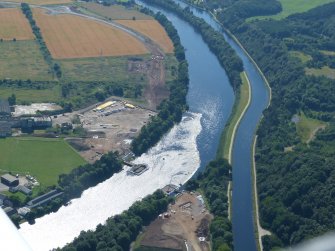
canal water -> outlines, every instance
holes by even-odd
[[[107,218],[129,208],[133,203],[158,189],[170,183],[178,185],[183,184],[210,161],[215,157],[221,133],[230,115],[234,100],[234,94],[226,74],[213,53],[209,49],[201,37],[190,25],[171,13],[164,12],[178,30],[182,43],[186,49],[186,57],[189,63],[190,84],[187,99],[191,111],[184,114],[182,122],[174,127],[160,142],[147,153],[138,158],[135,162],[148,164],[149,170],[139,176],[127,176],[126,169],[95,187],[86,190],[80,198],[72,200],[70,205],[61,208],[56,212],[37,219],[35,225],[22,224],[20,232],[35,251],[46,250],[57,247],[61,247],[70,242],[84,230],[94,229],[99,223],[104,223]]]

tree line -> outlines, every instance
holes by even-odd
[[[199,189],[204,195],[209,205],[210,211],[213,214],[214,218],[211,223],[210,229],[212,249],[216,251],[228,251],[233,250],[233,238],[231,221],[228,218],[228,198],[227,196],[228,184],[231,179],[231,167],[226,159],[218,159],[210,162],[206,167],[203,173],[200,173],[197,178],[190,180],[186,185],[186,189],[191,190]]]
[[[27,3],[21,3],[21,9],[24,15],[25,15],[29,22],[33,32],[35,36],[40,47],[40,49],[46,61],[51,67],[53,71],[59,79],[62,75],[62,72],[59,64],[55,63],[53,64],[51,55],[49,50],[44,40],[40,31],[40,29],[37,25],[36,22],[33,17],[33,14],[30,7]]]
[[[144,226],[147,226],[161,214],[167,210],[168,204],[174,201],[174,197],[166,197],[162,191],[158,190],[153,195],[149,195],[141,201],[134,203],[131,207],[120,214],[109,218],[105,224],[99,224],[94,231],[84,231],[70,243],[61,249],[56,249],[59,251],[77,251],[116,250],[121,251],[130,249],[130,244],[135,240],[142,230]],[[189,181],[186,185],[186,189],[192,190],[197,189],[202,191],[210,207],[210,211],[214,216],[210,226],[211,241],[213,250],[228,251],[233,250],[233,242],[231,222],[227,219],[228,202],[227,193],[228,183],[230,179],[231,167],[226,160],[219,159],[209,163],[204,172],[195,179]]]
[[[143,226],[147,226],[160,214],[167,210],[168,204],[172,201],[172,197],[166,197],[164,193],[160,190],[151,195],[148,196],[141,201],[134,203],[129,209],[118,215],[108,218],[105,224],[99,224],[94,231],[82,231],[78,237],[74,239],[75,240],[61,249],[59,247],[56,251],[96,251],[100,250],[107,251],[126,251],[130,250],[130,245],[136,238],[142,229]]]
[[[72,199],[80,197],[83,191],[90,187],[92,187],[104,181],[109,178],[114,174],[122,170],[123,164],[119,157],[117,152],[110,152],[110,153],[103,155],[101,159],[92,164],[86,164],[78,167],[74,169],[68,174],[60,174],[58,181],[58,185],[55,187],[50,187],[53,189],[55,188],[63,193],[61,196],[47,204],[33,209],[32,211],[25,216],[29,223],[34,223],[35,218],[40,217],[46,214],[51,212],[55,212],[63,205],[64,205]],[[29,200],[30,198],[26,199]]]
[[[183,112],[188,109],[186,101],[186,97],[188,90],[189,79],[188,72],[188,64],[185,58],[184,48],[181,44],[177,31],[169,20],[159,12],[155,16],[150,10],[143,8],[142,12],[153,15],[158,22],[163,26],[174,44],[174,52],[178,61],[177,78],[168,84],[170,93],[168,100],[164,100],[158,107],[158,115],[151,118],[151,119],[146,125],[142,127],[139,134],[132,142],[131,146],[132,150],[136,155],[140,155],[156,144],[157,144],[161,137],[171,129],[175,123],[179,123],[181,121]]]
[[[231,85],[235,91],[238,89],[241,84],[241,79],[240,74],[243,70],[243,64],[241,60],[236,53],[226,41],[221,33],[217,31],[208,24],[201,18],[196,17],[191,11],[190,8],[187,7],[183,9],[177,4],[171,0],[142,0],[145,2],[154,5],[160,6],[165,9],[172,11],[180,17],[192,25],[195,30],[200,33],[205,42],[213,53],[215,54],[223,68],[225,69]]]

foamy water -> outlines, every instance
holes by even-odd
[[[108,217],[118,214],[127,209],[136,201],[171,183],[176,185],[183,184],[194,174],[200,165],[200,160],[199,153],[196,142],[197,137],[201,131],[201,114],[187,113],[180,124],[175,126],[160,142],[147,153],[136,159],[134,163],[144,163],[149,166],[149,170],[139,176],[127,176],[126,169],[94,187],[84,191],[80,199],[74,199],[69,206],[60,208],[57,212],[45,216],[36,220],[34,226],[27,223],[22,224],[19,231],[35,251],[43,251],[58,247],[63,247],[65,244],[70,242],[84,230],[93,230],[99,224],[105,222]]]

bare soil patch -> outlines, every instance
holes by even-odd
[[[74,127],[81,126],[87,131],[86,135],[81,137],[75,137],[69,136],[67,140],[86,160],[92,163],[100,158],[102,155],[111,151],[118,151],[122,156],[130,152],[130,144],[132,139],[137,136],[142,126],[145,125],[152,115],[156,113],[139,107],[133,109],[125,108],[125,102],[117,101],[114,105],[105,109],[101,112],[93,111],[95,106],[88,109],[58,116],[53,119],[54,126],[73,121],[73,118],[78,115],[80,119],[80,125],[74,125]]]
[[[65,14],[55,15],[48,15],[44,10],[38,9],[34,9],[33,11],[37,24],[40,28],[45,41],[53,58],[59,59],[110,56],[137,55],[149,53],[148,51],[142,43],[135,38],[123,31],[107,24],[101,23],[97,21],[78,16]]]
[[[17,40],[30,40],[34,39],[34,36],[31,29],[27,19],[25,18],[20,9],[14,8],[3,8],[5,9],[0,9],[0,39],[7,40],[13,40],[14,38]]]
[[[140,244],[143,247],[147,247],[159,249],[190,250],[199,251],[210,250],[209,237],[209,225],[212,217],[207,210],[201,200],[198,199],[199,194],[182,193],[177,199],[175,204],[169,206],[169,210],[149,225],[145,232],[142,240]],[[203,237],[205,241],[200,241]]]

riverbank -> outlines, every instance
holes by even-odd
[[[250,82],[246,73],[247,72],[242,72],[241,75],[242,83],[238,92],[237,93],[236,98],[231,116],[228,121],[224,129],[220,140],[219,147],[217,153],[217,158],[224,158],[228,160],[229,164],[232,164],[232,150],[236,132],[240,122],[247,110],[250,105],[251,99],[251,87]],[[232,217],[232,184],[231,180],[228,184],[227,192],[228,202],[228,217],[230,221]]]
[[[259,213],[258,197],[257,186],[257,177],[256,168],[255,155],[257,139],[257,134],[254,139],[252,154],[253,161],[252,166],[253,187],[253,195],[254,203],[253,207],[254,213],[255,237],[257,240],[257,247],[259,251],[263,251],[262,237],[266,235],[271,235],[271,232],[262,228],[260,224]]]
[[[246,111],[250,104],[251,100],[251,88],[249,80],[245,72],[241,73],[242,84],[236,95],[236,98],[231,115],[225,127],[221,137],[217,155],[226,159],[227,159],[231,165],[232,148],[236,131],[239,123]]]

